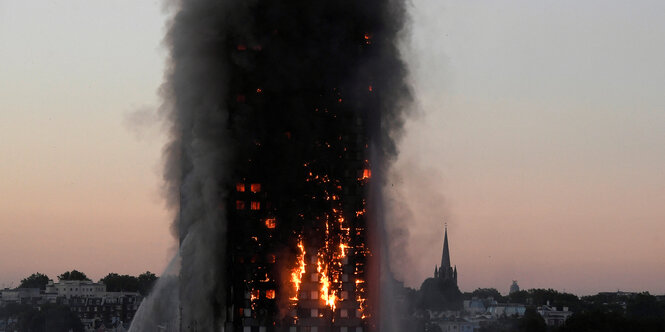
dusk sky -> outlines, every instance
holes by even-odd
[[[665,1],[478,1],[412,0],[410,39],[404,46],[416,100],[401,146],[390,189],[395,203],[390,205],[391,218],[409,224],[409,233],[398,240],[406,245],[394,261],[395,273],[410,286],[418,287],[440,261],[444,220],[448,225],[452,263],[457,265],[461,291],[491,286],[506,294],[512,279],[523,288],[552,288],[582,295],[619,290],[665,294],[665,60]],[[161,194],[161,154],[167,137],[156,115],[167,52],[161,43],[168,16],[161,1],[109,1],[93,0],[29,1],[0,0],[0,279],[0,286],[11,287],[33,272],[43,272],[54,278],[65,270],[79,269],[96,281],[110,272],[136,275],[145,271],[162,272],[178,245],[170,231],[171,215]]]

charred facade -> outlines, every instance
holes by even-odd
[[[392,137],[402,126],[402,102],[408,91],[404,82],[404,69],[395,44],[403,20],[401,4],[388,1],[198,1],[183,2],[171,29],[173,71],[171,77],[174,105],[174,151],[171,155],[180,176],[170,181],[179,196],[180,214],[176,224],[181,240],[181,331],[218,330],[252,332],[266,331],[357,332],[375,329],[378,288],[378,241],[372,239],[381,235],[379,208],[381,184],[386,165],[396,152]]]

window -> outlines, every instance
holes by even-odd
[[[275,290],[266,290],[266,298],[270,299],[274,299],[275,297]]]
[[[349,297],[348,291],[342,291],[341,294],[341,298],[344,300],[348,299]]]
[[[254,183],[250,185],[250,189],[252,193],[256,193],[261,191],[261,184],[255,183]]]
[[[348,316],[348,310],[346,309],[341,309],[340,312],[340,317],[345,318],[349,317]]]
[[[318,291],[311,291],[311,293],[309,294],[311,294],[310,298],[313,299],[318,299]]]
[[[314,308],[310,310],[310,313],[311,317],[318,317],[318,309],[316,308]]]
[[[275,218],[269,218],[265,220],[265,224],[268,229],[274,229],[276,226],[276,222]]]
[[[236,203],[236,210],[244,210],[245,208],[245,202],[240,200],[237,200]]]
[[[343,274],[342,276],[342,280],[343,282],[347,282],[349,281],[348,274]]]
[[[236,186],[236,191],[239,192],[245,192],[245,185],[242,183],[237,183]]]
[[[259,210],[260,208],[260,202],[254,201],[252,201],[251,204],[251,210]]]
[[[318,281],[318,273],[312,273],[310,277],[310,280],[314,282],[314,281]]]

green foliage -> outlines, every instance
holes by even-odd
[[[37,272],[21,280],[19,288],[38,288],[44,290],[49,281],[49,279],[47,275]]]
[[[609,312],[597,310],[586,312],[575,313],[567,320],[563,329],[561,330],[564,332],[592,332],[596,331],[601,332],[626,332],[633,331],[628,321],[621,313],[615,312]]]
[[[503,317],[505,318],[500,318],[494,321],[490,321],[489,324],[482,326],[479,331],[482,332],[514,332],[517,330],[519,321],[514,318]]]
[[[661,317],[665,314],[662,309],[655,296],[650,295],[648,292],[637,294],[630,298],[627,303],[626,314],[628,318],[639,319],[658,317]]]
[[[0,309],[0,317],[5,318],[17,318],[18,322],[15,328],[19,331],[42,332],[66,332],[70,331],[77,332],[83,332],[84,328],[78,316],[71,311],[68,306],[50,304],[46,304],[39,307],[34,307],[30,305],[11,303]]]
[[[620,297],[613,293],[598,293],[600,294],[589,296],[585,296],[581,298],[581,306],[580,310],[587,311],[598,311],[615,312],[623,314],[624,310],[622,303],[626,301],[626,298]]]
[[[626,296],[626,295],[619,296],[615,294],[600,294],[583,298],[585,305],[585,309],[575,313],[568,319],[564,328],[560,331],[567,332],[585,332],[589,331],[626,332],[638,331],[645,332],[661,332],[665,331],[665,311],[662,307],[657,298],[647,293]],[[625,313],[620,307],[622,302],[626,302],[626,308]]]
[[[547,326],[543,318],[533,307],[527,308],[523,317],[519,319],[518,326],[518,331],[523,332],[547,332]]]
[[[68,271],[58,276],[58,279],[62,281],[63,280],[90,280],[84,273],[76,270],[71,270],[73,271]]]
[[[151,271],[147,271],[144,273],[139,275],[138,278],[138,291],[141,295],[146,296],[151,290],[154,285],[158,279],[158,278],[155,274],[150,272]]]
[[[110,273],[99,281],[105,283],[107,291],[112,292],[118,292],[122,291],[127,292],[137,292],[139,284],[138,278],[128,275],[120,275],[116,273]]]
[[[472,297],[475,297],[481,299],[485,299],[489,297],[490,297],[499,302],[502,302],[503,298],[503,297],[499,292],[499,291],[494,288],[479,288],[477,289],[471,293]]]
[[[626,317],[635,322],[634,325],[641,331],[665,331],[665,312],[656,298],[647,292],[644,293],[636,294],[627,301]]]
[[[114,292],[118,292],[122,291],[127,292],[138,292],[144,296],[149,293],[157,279],[158,279],[156,275],[148,271],[136,277],[128,275],[120,275],[116,273],[110,273],[99,281],[106,285],[107,291]]]
[[[66,332],[70,331],[77,332],[83,332],[84,328],[82,323],[77,315],[72,312],[67,306],[59,305],[44,305],[39,310],[33,309],[23,312],[19,317],[19,331],[44,332]]]
[[[512,303],[527,304],[528,301],[530,297],[530,294],[525,290],[520,290],[520,291],[510,294],[506,297],[507,301],[508,302]]]
[[[510,294],[506,297],[509,303],[519,303],[521,304],[539,306],[546,305],[549,300],[550,305],[558,307],[569,307],[573,312],[581,308],[581,301],[576,295],[568,293],[564,293],[551,289],[530,289],[525,291],[523,290]]]

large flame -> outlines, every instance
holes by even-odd
[[[320,277],[320,297],[325,303],[325,305],[329,306],[334,312],[336,305],[337,297],[335,293],[331,288],[331,284],[328,275],[328,267],[320,258],[317,262],[317,271]]]
[[[305,254],[305,247],[301,238],[298,243],[299,253],[297,257],[297,266],[291,274],[291,280],[294,284],[295,288],[295,295],[291,299],[297,301],[299,293],[301,282],[302,284],[302,278],[306,271]]]

